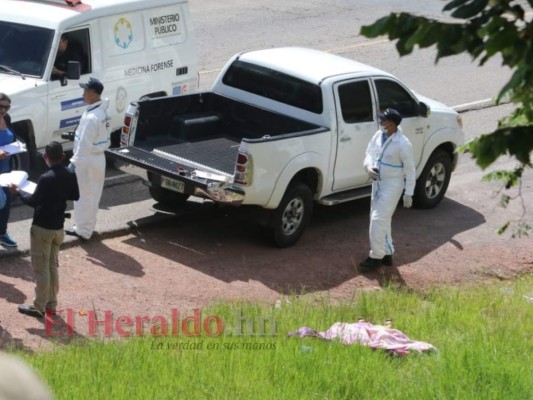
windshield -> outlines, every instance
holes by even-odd
[[[43,76],[51,46],[52,38],[53,40],[54,30],[32,26],[13,23],[4,21],[0,21],[0,65],[8,68],[0,68],[0,73],[20,73],[24,75],[39,77]]]

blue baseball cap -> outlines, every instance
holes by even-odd
[[[401,114],[396,110],[392,108],[387,108],[384,112],[380,113],[379,112],[378,118],[382,121],[387,120],[393,122],[396,126],[400,125],[402,118]]]
[[[97,79],[91,77],[87,83],[79,83],[79,86],[84,89],[88,89],[93,91],[100,95],[103,92],[104,88],[103,84]]]

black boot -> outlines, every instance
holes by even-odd
[[[382,260],[380,259],[376,259],[369,257],[368,258],[359,264],[359,271],[364,272],[372,271],[378,269],[382,264]]]
[[[385,255],[382,260],[382,264],[385,266],[393,266],[393,260],[392,255]]]

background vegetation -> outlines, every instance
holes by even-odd
[[[22,354],[42,375],[59,399],[210,399],[473,399],[533,399],[533,380],[530,375],[533,356],[533,276],[527,276],[516,281],[471,289],[435,289],[421,294],[388,286],[383,291],[359,293],[349,304],[335,304],[326,298],[310,302],[294,298],[278,307],[244,304],[221,305],[210,308],[209,313],[218,315],[230,323],[236,315],[244,315],[257,322],[261,316],[276,321],[276,336],[265,335],[251,334],[236,336],[225,334],[218,337],[199,336],[193,337],[180,336],[159,338],[148,336],[106,343],[96,340],[82,342],[50,353]],[[312,338],[286,337],[287,333],[302,326],[325,330],[336,321],[351,322],[361,316],[377,324],[393,317],[395,326],[413,339],[429,342],[439,350],[430,354],[413,353],[404,357],[393,356],[358,345],[347,346]]]
[[[479,166],[483,169],[494,163],[500,156],[507,155],[515,158],[519,164],[512,170],[498,170],[486,175],[485,180],[502,181],[502,189],[508,189],[518,186],[524,212],[522,218],[517,222],[513,236],[528,235],[532,228],[525,218],[525,202],[520,193],[521,178],[525,170],[533,167],[530,156],[533,149],[533,9],[533,0],[453,0],[446,3],[443,9],[445,15],[451,17],[446,20],[437,20],[405,13],[393,13],[380,19],[371,25],[362,27],[361,33],[369,38],[387,34],[390,40],[397,40],[396,47],[401,56],[410,54],[417,46],[421,48],[436,46],[437,50],[436,63],[440,58],[467,52],[482,65],[491,58],[498,57],[513,71],[512,77],[495,97],[497,104],[506,98],[517,105],[514,113],[500,121],[497,130],[474,139],[465,145],[465,149],[471,153]],[[509,194],[502,190],[501,204],[505,207],[512,198]],[[511,225],[510,221],[500,228],[501,234]]]

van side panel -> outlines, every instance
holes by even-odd
[[[102,65],[100,75],[105,87],[104,96],[110,99],[110,109],[113,113],[112,125],[114,130],[120,128],[124,112],[129,102],[144,96],[180,94],[194,92],[198,86],[196,49],[194,39],[188,19],[190,17],[187,5],[177,5],[148,9],[141,12],[118,14],[101,19],[98,23],[100,35],[100,43],[96,47],[101,49]]]

